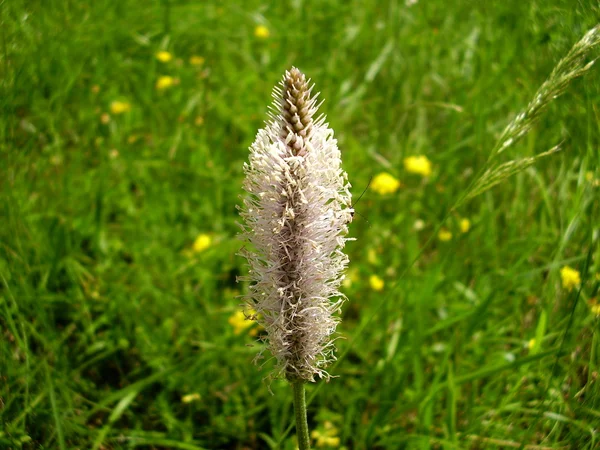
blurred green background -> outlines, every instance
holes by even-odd
[[[329,371],[338,378],[308,386],[310,427],[315,448],[378,449],[593,449],[600,444],[600,305],[600,204],[600,85],[597,67],[573,83],[525,138],[505,153],[504,160],[537,154],[563,141],[563,149],[455,210],[440,229],[442,219],[481,169],[505,126],[526,105],[561,57],[600,19],[600,8],[595,1],[349,1],[217,2],[102,0],[92,2],[3,0],[0,11],[0,448],[19,449],[295,449],[290,389],[284,381],[264,382],[273,361],[252,365],[261,331],[242,320],[237,296],[246,288],[235,279],[247,269],[239,255],[237,213],[247,149],[265,118],[272,88],[292,64],[312,78],[325,101],[322,109],[336,134],[356,197],[374,180],[358,204],[347,250],[351,258],[337,362]],[[408,164],[413,156],[426,156],[419,173]],[[389,193],[381,193],[381,173],[388,174]]]

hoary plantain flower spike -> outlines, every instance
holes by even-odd
[[[339,289],[349,259],[343,252],[349,224],[353,215],[347,175],[341,168],[340,151],[324,116],[315,117],[318,107],[310,82],[300,70],[292,68],[273,92],[274,101],[270,109],[270,119],[258,133],[250,149],[249,162],[244,165],[245,176],[244,188],[249,195],[242,201],[241,216],[244,222],[242,236],[249,244],[241,253],[248,259],[249,275],[239,279],[251,281],[246,302],[257,313],[250,316],[266,329],[267,347],[277,360],[276,376],[283,376],[290,381],[315,381],[315,377],[328,378],[325,366],[335,359],[332,337],[339,321],[339,310],[345,298]]]

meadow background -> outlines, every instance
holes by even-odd
[[[597,290],[600,282],[600,75],[597,67],[570,85],[525,138],[505,152],[501,160],[537,154],[563,141],[562,150],[454,210],[440,229],[441,221],[484,165],[503,129],[528,102],[562,56],[600,19],[600,7],[594,1],[355,1],[215,2],[103,0],[95,1],[0,1],[0,449],[295,449],[291,390],[284,381],[264,382],[272,362],[267,359],[263,368],[252,365],[261,331],[242,318],[236,297],[246,288],[235,279],[247,269],[239,255],[237,213],[247,149],[266,116],[271,89],[291,65],[299,66],[318,85],[356,197],[381,173],[389,174],[386,192],[374,181],[358,203],[347,249],[351,259],[336,365],[331,368],[332,381],[309,386],[309,420],[315,448],[378,449],[593,449],[600,443],[600,309]],[[412,171],[405,158],[424,155],[431,164]]]

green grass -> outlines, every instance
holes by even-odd
[[[542,449],[596,449],[600,441],[600,321],[589,308],[600,285],[600,79],[597,67],[571,84],[526,137],[503,154],[503,161],[536,155],[563,141],[562,149],[454,210],[444,225],[454,236],[442,243],[434,232],[483,167],[506,125],[529,102],[554,66],[600,17],[595,2],[556,0],[528,2],[420,1],[408,8],[404,2],[248,2],[0,1],[0,448],[115,449],[295,449],[291,388],[284,382],[263,383],[272,361],[261,368],[251,363],[259,349],[247,330],[237,336],[228,321],[237,310],[242,286],[234,281],[245,269],[239,250],[237,211],[247,150],[265,117],[272,87],[292,64],[314,79],[343,153],[344,166],[358,197],[373,176],[386,170],[404,183],[396,193],[384,197],[369,189],[357,205],[348,249],[353,277],[343,315],[333,380],[308,386],[310,429],[333,435],[348,449]],[[424,153],[435,167],[429,180],[405,171],[404,157]],[[581,289],[563,289],[559,270],[567,264],[581,272]],[[212,245],[202,253],[191,253],[193,242],[202,232],[212,236]],[[112,100],[129,102],[132,110],[116,116],[109,111]],[[154,85],[161,75],[175,76],[177,84],[160,92]],[[369,288],[371,274],[386,281],[382,293]],[[175,58],[166,64],[155,59],[158,50],[169,50]],[[267,40],[253,36],[259,23],[271,30]],[[467,234],[458,230],[461,217],[473,224]],[[206,59],[199,67],[188,63],[193,54]]]

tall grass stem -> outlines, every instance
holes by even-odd
[[[307,419],[307,414],[305,392],[305,383],[302,381],[296,381],[291,383],[294,391],[294,405],[296,421],[296,431],[299,450],[310,450],[310,442]]]

